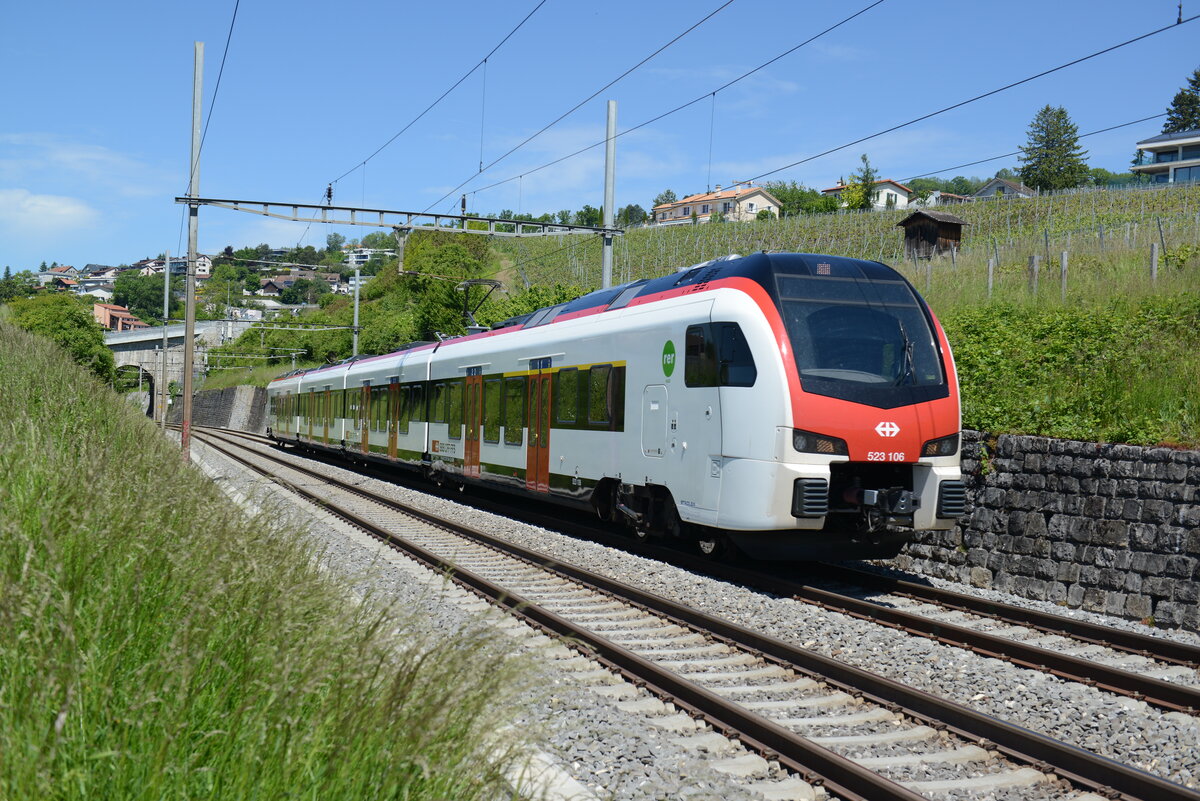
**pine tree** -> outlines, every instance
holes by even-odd
[[[1041,190],[1054,190],[1079,186],[1087,182],[1089,174],[1084,156],[1088,153],[1079,147],[1077,126],[1072,122],[1064,108],[1047,105],[1038,112],[1029,127],[1027,145],[1021,148],[1022,154],[1018,159],[1023,163],[1018,172],[1023,184]]]
[[[1167,117],[1161,133],[1176,133],[1200,129],[1200,68],[1196,68],[1188,80],[1188,85],[1180,90],[1174,97],[1171,104],[1167,110]]]

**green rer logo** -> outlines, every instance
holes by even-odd
[[[662,354],[662,368],[666,377],[670,377],[675,367],[676,359],[676,350],[673,341],[668,340],[664,346]]]

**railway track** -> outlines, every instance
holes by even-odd
[[[230,437],[196,432],[202,441],[412,555],[434,569],[452,571],[456,579],[542,628],[578,644],[586,653],[651,690],[663,702],[682,713],[665,715],[655,724],[700,739],[712,734],[701,729],[710,726],[842,799],[914,799],[932,795],[969,798],[990,792],[1017,791],[1024,798],[1200,799],[1192,790],[896,682],[719,619],[574,566],[561,563],[482,532],[442,520],[299,465],[263,446],[242,454]]]

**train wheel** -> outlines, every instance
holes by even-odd
[[[730,552],[730,545],[724,535],[717,531],[710,529],[703,529],[698,533],[696,541],[697,547],[702,555],[714,559],[723,557]]]

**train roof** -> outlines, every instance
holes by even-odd
[[[445,340],[445,344],[549,324],[558,319],[565,319],[626,307],[639,298],[655,296],[721,279],[736,277],[747,278],[759,283],[772,298],[776,296],[774,276],[780,273],[790,275],[813,275],[883,281],[907,281],[893,269],[882,263],[846,257],[805,253],[769,253],[764,251],[744,256],[733,254],[686,267],[668,275],[652,279],[642,279],[585,294],[568,302],[546,307],[493,324],[489,331]],[[405,345],[388,354],[354,357],[358,359],[372,359],[438,344],[426,341],[417,341]],[[329,369],[338,365],[325,365],[304,371],[298,371],[290,376]]]
[[[507,319],[492,326],[493,330],[517,327],[532,327],[548,323],[559,317],[576,316],[581,312],[622,308],[638,298],[651,296],[672,290],[728,277],[745,277],[760,282],[771,296],[775,294],[772,278],[778,272],[795,275],[823,275],[871,280],[904,280],[895,270],[879,262],[819,254],[758,252],[745,257],[733,254],[686,267],[666,276],[654,279],[644,279],[592,292],[556,306],[544,307],[527,314]]]

